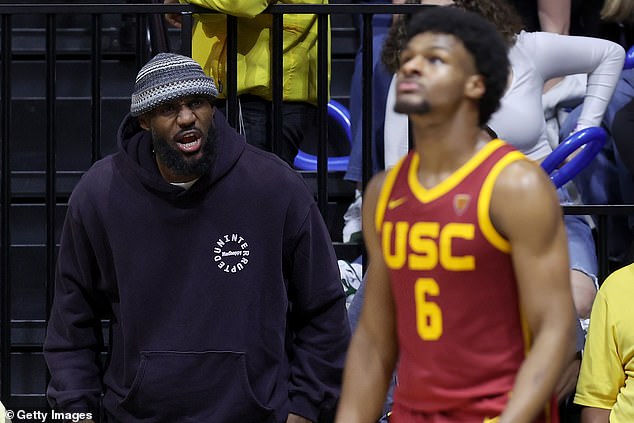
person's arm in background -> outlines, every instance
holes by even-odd
[[[241,17],[253,18],[258,15],[267,8],[269,4],[276,3],[276,0],[179,0],[164,0],[164,4],[191,4],[215,10],[225,14]],[[182,24],[180,14],[175,14],[167,13],[165,17],[168,23],[180,28]]]
[[[575,315],[570,285],[568,250],[565,229],[560,205],[554,188],[544,172],[534,163],[519,161],[510,164],[502,171],[494,185],[490,208],[490,214],[494,227],[509,240],[518,287],[520,307],[530,333],[530,349],[518,372],[509,402],[500,417],[499,423],[509,423],[532,422],[545,407],[554,392],[555,387],[564,368],[574,353],[574,329]]]
[[[176,13],[166,13],[165,16],[166,21],[170,24],[175,27],[180,28],[182,27],[182,18],[180,14]],[[164,0],[164,4],[180,4],[179,0]]]
[[[531,54],[535,67],[542,76],[544,81],[554,77],[584,73],[588,75],[588,80],[581,113],[578,121],[576,131],[591,126],[599,126],[617,83],[622,70],[625,54],[624,49],[616,43],[603,39],[587,37],[568,36],[542,32],[525,34],[532,39],[532,49]]]
[[[375,421],[379,419],[396,362],[398,351],[396,333],[395,308],[387,266],[383,260],[379,238],[375,225],[375,211],[381,185],[385,174],[380,172],[371,180],[365,191],[363,207],[364,236],[366,249],[369,257],[364,303],[362,308],[360,320],[353,336],[346,360],[342,393],[337,412],[336,423],[358,423]]]
[[[569,34],[571,13],[571,0],[538,0],[538,14],[541,30],[544,31],[565,35]]]
[[[581,412],[581,416],[580,423],[609,423],[609,418],[611,410],[591,407],[584,407]]]

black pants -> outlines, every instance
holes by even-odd
[[[317,122],[317,107],[305,102],[284,102],[282,106],[282,139],[279,143],[279,148],[275,150],[272,135],[272,103],[260,97],[248,94],[239,96],[239,102],[242,115],[242,122],[244,129],[244,134],[248,143],[267,151],[272,151],[292,166],[299,149],[302,145],[316,145],[318,129]],[[218,100],[215,105],[222,111],[226,112],[226,104],[225,100]]]

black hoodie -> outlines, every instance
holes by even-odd
[[[119,131],[119,152],[95,163],[83,176],[71,196],[60,245],[54,301],[43,351],[52,376],[47,393],[52,407],[64,411],[91,411],[95,418],[101,403],[109,422],[284,422],[289,411],[315,421],[320,410],[333,407],[340,391],[341,375],[349,334],[344,299],[334,252],[323,219],[302,178],[275,156],[247,145],[217,111],[214,117],[218,143],[212,170],[187,190],[168,184],[161,176],[152,157],[150,134],[139,127],[136,118],[126,117]],[[98,358],[102,342],[101,319],[111,319],[109,357],[104,366]]]

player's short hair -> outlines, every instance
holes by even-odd
[[[503,37],[491,23],[478,14],[468,11],[453,7],[437,7],[415,14],[412,18],[407,27],[406,43],[420,33],[429,32],[452,35],[461,41],[474,60],[477,72],[484,77],[486,90],[479,102],[479,123],[482,127],[487,123],[490,117],[499,107],[501,98],[506,88],[509,72],[508,47]]]

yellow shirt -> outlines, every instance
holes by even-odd
[[[634,423],[634,265],[629,265],[611,274],[602,285],[593,304],[587,338],[574,402],[580,405],[611,410],[610,423]]]
[[[181,0],[179,1],[200,6],[238,17],[238,69],[237,80],[238,94],[251,94],[271,100],[271,50],[270,46],[272,21],[272,15],[260,13],[270,4],[328,4],[327,0]],[[283,100],[288,101],[304,101],[317,104],[317,16],[309,14],[286,14],[283,19]],[[218,87],[220,98],[226,97],[226,20],[224,14],[201,14],[196,16],[193,33],[192,57],[199,62],[206,73],[214,78]],[[330,67],[328,63],[328,81],[330,76]]]

